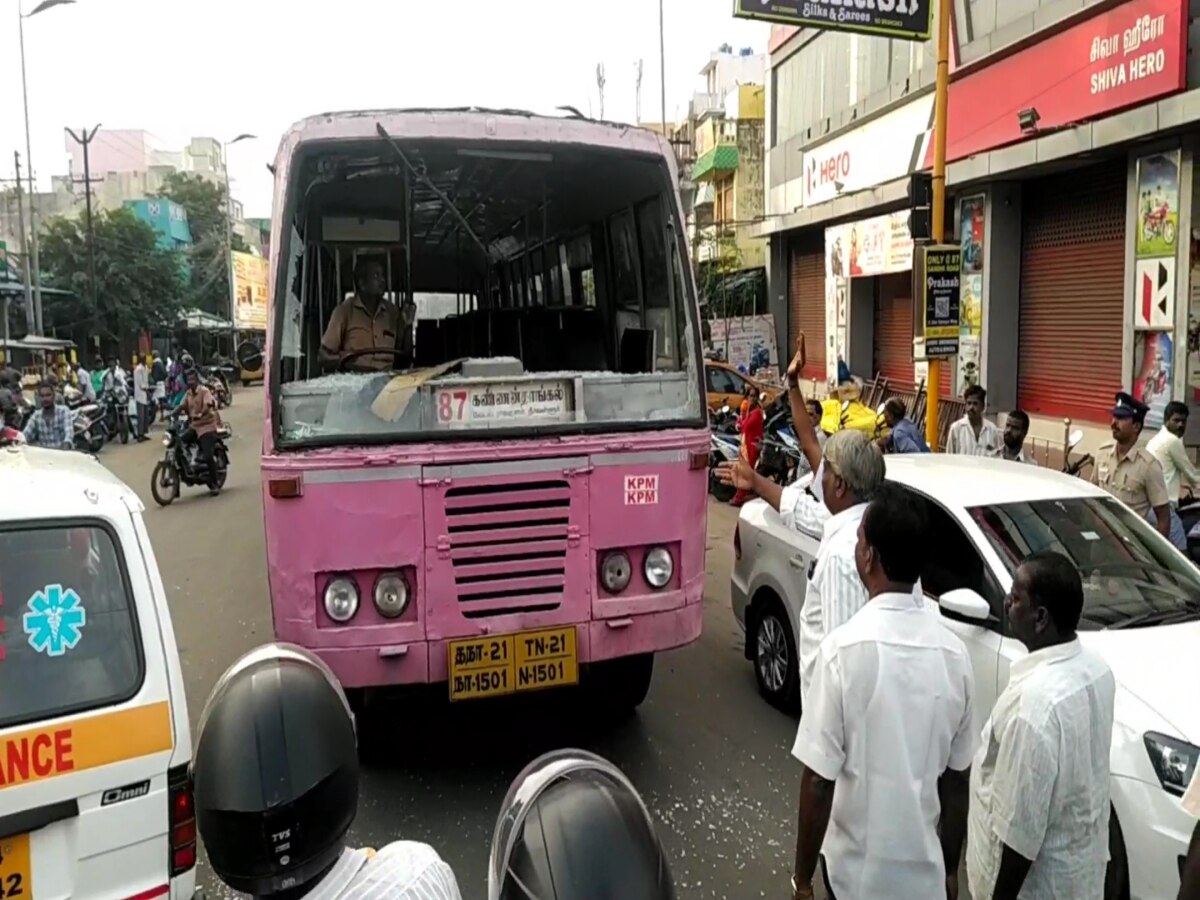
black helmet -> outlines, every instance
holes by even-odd
[[[532,762],[514,781],[502,806],[491,848],[488,892],[489,900],[668,900],[675,896],[669,865],[646,806],[629,780],[612,763],[585,751],[568,749],[551,752]]]
[[[261,897],[300,887],[324,874],[344,850],[344,837],[356,815],[359,776],[354,721],[342,689],[329,668],[310,652],[290,644],[267,644],[246,654],[220,677],[202,712],[193,763],[197,823],[213,869],[225,884],[238,891]]]

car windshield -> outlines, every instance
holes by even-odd
[[[1074,498],[1003,504],[973,508],[969,511],[1011,574],[1029,554],[1049,549],[1065,555],[1077,565],[1083,580],[1085,603],[1079,628],[1089,630],[1182,622],[1200,619],[1200,572],[1166,544],[1146,521],[1112,498]]]
[[[419,141],[394,143],[377,140],[360,144],[304,144],[291,164],[289,232],[279,287],[277,436],[284,447],[465,437],[509,431],[547,433],[591,428],[628,429],[702,423],[697,329],[691,281],[683,276],[687,252],[677,239],[677,204],[665,158],[646,153],[580,146]]]
[[[100,525],[50,525],[0,528],[0,728],[119,703],[133,696],[141,686],[142,660],[132,597],[114,536]]]

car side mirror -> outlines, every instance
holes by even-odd
[[[949,617],[974,624],[987,622],[991,615],[991,607],[987,600],[974,590],[969,588],[963,588],[950,591],[941,595],[938,602],[940,610]]]

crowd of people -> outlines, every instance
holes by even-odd
[[[0,416],[7,435],[19,432],[24,442],[33,446],[54,449],[74,449],[75,411],[67,401],[66,388],[76,389],[82,404],[94,403],[103,396],[124,414],[124,406],[132,399],[130,431],[134,441],[149,441],[149,432],[160,410],[173,412],[185,407],[190,413],[202,406],[205,411],[201,417],[205,422],[216,409],[216,402],[208,388],[202,383],[195,361],[185,349],[177,359],[163,359],[158,350],[137,356],[132,373],[127,372],[115,356],[106,362],[97,357],[89,371],[80,360],[62,373],[49,369],[38,383],[35,392],[36,404],[31,410],[25,395],[24,383],[26,379],[19,370],[0,367]],[[202,439],[200,450],[210,456],[211,450]]]
[[[879,897],[956,898],[963,846],[971,895],[978,900],[1103,897],[1109,838],[1109,765],[1116,683],[1105,660],[1081,644],[1076,633],[1085,601],[1080,571],[1068,558],[1055,552],[1037,552],[1021,562],[1004,603],[1011,633],[1030,651],[1017,665],[980,733],[974,722],[972,666],[964,645],[925,604],[920,579],[930,553],[926,510],[885,479],[884,443],[893,452],[926,452],[901,403],[884,409],[892,432],[882,443],[857,430],[839,430],[819,444],[799,381],[805,358],[803,340],[787,372],[788,400],[801,449],[815,473],[810,486],[781,486],[758,474],[746,455],[721,467],[722,480],[776,508],[786,526],[821,535],[799,619],[799,675],[802,716],[792,753],[803,764],[792,896],[809,900],[818,871],[832,900]],[[1137,447],[1148,407],[1122,392],[1112,408],[1112,441],[1100,447],[1092,479],[1168,533],[1173,514],[1165,471],[1176,489],[1195,475],[1178,441],[1186,424],[1186,407],[1168,407],[1164,431],[1144,450]],[[976,386],[966,392],[966,415],[950,427],[948,452],[1034,463],[1024,449],[1030,419],[1018,410],[1008,415],[1003,432],[985,418],[986,393]],[[1200,829],[1198,825],[1180,898],[1200,899]],[[1185,805],[1200,817],[1200,776],[1194,779]]]

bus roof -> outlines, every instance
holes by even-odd
[[[523,110],[468,108],[429,109],[425,108],[328,112],[308,117],[293,124],[284,134],[276,159],[275,168],[279,173],[301,143],[335,140],[379,140],[378,126],[382,126],[389,136],[398,140],[447,140],[577,144],[616,149],[665,157],[671,166],[673,180],[677,177],[673,147],[662,135],[641,127],[574,116],[546,116]]]

